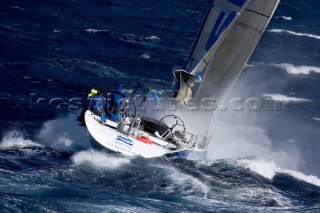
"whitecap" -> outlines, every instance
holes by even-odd
[[[291,97],[290,97],[280,94],[262,94],[263,97],[270,98],[275,101],[288,102],[297,102],[295,103],[304,102],[314,102],[311,100],[303,98]]]
[[[84,30],[90,33],[104,32],[108,32],[108,30],[98,29],[93,29],[91,28]]]
[[[184,173],[178,170],[173,167],[163,166],[157,165],[153,165],[153,166],[164,169],[166,172],[169,178],[172,180],[173,184],[167,187],[168,192],[172,193],[173,192],[177,192],[178,189],[183,195],[187,196],[199,192],[205,196],[202,197],[206,198],[210,190],[210,187],[200,180],[190,175]]]
[[[310,119],[313,119],[311,120],[319,121],[320,123],[320,118],[316,117],[314,117]]]
[[[287,73],[298,75],[300,74],[307,75],[311,73],[311,72],[315,73],[319,73],[320,75],[320,67],[308,66],[295,66],[291,64],[285,63],[281,63],[283,64],[272,64],[275,66],[283,69],[286,70]]]
[[[141,57],[145,59],[150,59],[151,58],[150,55],[146,54],[142,54]]]
[[[17,131],[11,131],[4,136],[0,144],[0,148],[24,148],[35,147],[39,147],[43,148],[44,146],[35,142],[32,141],[24,138],[22,133],[21,133]]]
[[[300,172],[292,170],[286,169],[277,168],[276,172],[279,173],[283,173],[291,176],[299,180],[309,183],[313,185],[318,186],[320,187],[320,180],[317,176],[311,175],[306,175]]]
[[[71,113],[66,116],[47,121],[43,125],[40,131],[37,135],[37,139],[47,146],[52,148],[70,151],[77,151],[87,149],[91,147],[87,133],[85,129],[81,125],[80,127],[76,121],[75,123],[76,115],[77,114]]]
[[[270,162],[259,159],[251,160],[245,159],[243,159],[239,161],[239,164],[244,167],[249,169],[254,172],[270,180],[276,175],[276,168],[277,168],[274,162]]]
[[[275,18],[281,18],[285,20],[290,21],[292,20],[292,17],[284,16],[279,16]]]
[[[311,175],[306,175],[300,172],[288,169],[283,169],[279,167],[277,167],[273,161],[267,161],[260,159],[249,160],[247,159],[243,159],[238,162],[238,164],[242,166],[249,169],[254,172],[270,180],[272,180],[275,175],[280,173],[288,175],[293,177],[297,179],[311,184],[320,187],[320,180],[317,176]]]
[[[320,40],[320,36],[319,35],[309,34],[296,32],[288,30],[282,29],[270,29],[272,30],[268,30],[268,32],[279,33],[286,33],[298,36],[302,36],[307,37],[318,39]]]
[[[76,153],[73,157],[72,155],[72,160],[75,165],[79,165],[88,164],[98,168],[115,168],[119,167],[124,164],[130,163],[130,160],[127,158],[114,157],[110,156],[105,153],[97,151],[91,150],[86,150],[88,151],[83,151]]]
[[[156,36],[149,36],[151,37],[146,37],[146,39],[151,40],[160,40],[160,38]]]

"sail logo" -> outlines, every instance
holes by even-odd
[[[129,138],[124,137],[120,135],[118,135],[116,139],[116,143],[118,141],[126,144],[132,146],[133,144],[133,140],[132,140]]]
[[[220,36],[228,27],[234,19],[237,13],[237,9],[228,14],[227,16],[227,12],[223,11],[221,11],[210,34],[207,42],[205,46],[205,50],[208,51],[209,51],[212,46],[213,46]],[[245,3],[248,0],[228,0],[228,2],[240,8],[242,8]]]
[[[207,51],[211,50],[210,49],[218,39],[222,33],[230,24],[233,20],[236,15],[236,12],[234,11],[230,13],[223,23],[222,22],[225,16],[226,16],[226,12],[222,11],[221,11],[220,15],[219,15],[215,24],[212,31],[211,32],[208,40],[206,44],[205,49]]]

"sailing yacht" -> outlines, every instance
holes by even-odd
[[[177,90],[172,95],[182,106],[188,104],[191,98],[199,101],[208,98],[219,100],[228,92],[240,74],[266,28],[280,0],[213,0],[208,9],[205,19],[200,29],[186,65],[180,69],[173,69]],[[120,120],[116,121],[108,118],[103,120],[101,114],[97,113],[89,106],[84,115],[84,121],[90,136],[99,147],[130,156],[138,155],[147,158],[164,156],[170,158],[182,158],[190,160],[203,160],[206,156],[206,147],[211,137],[208,124],[203,130],[203,138],[188,131],[182,119],[176,114],[165,116],[159,120],[142,116],[137,112],[135,103],[124,100],[120,112]],[[209,122],[213,114],[212,112],[209,117]],[[130,112],[126,111],[130,108]]]

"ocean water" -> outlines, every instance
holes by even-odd
[[[256,98],[272,100],[284,108],[269,110],[250,110],[222,112],[218,124],[209,129],[214,133],[208,151],[208,159],[200,162],[180,160],[131,158],[102,152],[91,148],[86,130],[75,121],[84,98],[92,86],[104,91],[118,83],[124,83],[129,90],[138,82],[144,82],[147,86],[161,90],[170,89],[172,80],[171,72],[172,66],[184,64],[209,3],[207,0],[197,1],[186,0],[118,1],[92,0],[65,1],[61,0],[47,1],[22,0],[12,1],[2,0],[0,4],[0,74],[0,131],[1,135],[0,152],[0,212],[320,212],[320,206],[320,111],[320,23],[318,17],[320,6],[318,1],[301,0],[297,1],[282,0],[259,44],[230,94],[230,98],[240,97],[244,99]]]

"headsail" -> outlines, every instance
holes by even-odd
[[[204,62],[204,58],[208,59],[208,57],[203,57],[209,52],[215,52],[211,50],[213,46],[217,47],[216,43],[222,40],[234,24],[234,22],[240,14],[240,12],[244,9],[246,4],[249,0],[230,1],[222,0],[212,1],[211,5],[205,20],[204,24],[200,30],[199,36],[195,46],[191,54],[185,69],[190,71],[194,69],[199,63]]]
[[[197,89],[195,98],[199,100],[203,98],[213,98],[218,99],[230,88],[239,75],[257,44],[280,0],[217,0],[212,2],[212,6],[208,14],[198,40],[185,69],[189,70],[191,75],[195,75],[201,73],[202,80]],[[186,88],[189,92],[185,93],[186,87],[180,93],[190,95],[191,91],[191,87]],[[179,90],[178,98],[185,100],[182,104],[187,104],[186,97],[181,97]]]

